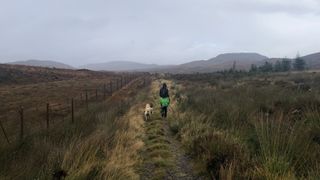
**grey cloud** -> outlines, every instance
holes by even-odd
[[[29,59],[46,59],[55,60],[75,65],[97,62],[124,60],[164,64],[180,63],[196,59],[206,59],[224,52],[254,51],[269,56],[294,56],[298,50],[303,54],[319,51],[320,43],[320,26],[319,17],[320,5],[318,0],[223,0],[159,0],[155,1],[145,0],[112,0],[94,0],[90,1],[80,0],[62,0],[52,1],[46,0],[20,1],[14,0],[10,1],[0,0],[0,62]]]

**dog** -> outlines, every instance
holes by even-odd
[[[151,115],[153,112],[153,106],[150,102],[150,104],[146,104],[144,113],[145,119],[146,121],[150,120],[151,116]]]

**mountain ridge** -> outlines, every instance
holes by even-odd
[[[187,63],[181,64],[180,66],[192,68],[197,67],[202,67],[209,70],[208,68],[212,69],[216,69],[219,67],[223,66],[227,68],[231,68],[232,67],[234,63],[244,63],[249,64],[249,68],[252,63],[256,63],[265,59],[268,59],[268,57],[257,53],[223,53],[225,54],[220,54],[213,58],[211,58],[207,60],[194,61]]]
[[[28,59],[30,60],[19,61],[9,62],[5,64],[20,65],[32,66],[39,67],[58,68],[61,69],[75,69],[74,67],[67,64],[55,61],[49,60],[44,60]]]
[[[110,71],[132,71],[144,69],[154,68],[159,67],[159,65],[153,64],[147,64],[130,61],[109,61],[111,62],[98,63],[88,64],[80,66],[80,68],[84,68],[92,70],[103,71],[101,70]]]
[[[220,54],[215,57],[204,60],[197,60],[184,63],[176,65],[162,65],[142,63],[130,61],[112,61],[100,63],[96,63],[83,65],[75,68],[66,64],[54,61],[50,61],[32,60],[11,62],[6,64],[17,64],[24,65],[56,68],[69,69],[77,69],[77,68],[93,70],[98,71],[121,71],[156,72],[179,73],[212,72],[216,71],[229,69],[234,67],[239,70],[248,70],[252,64],[258,65],[262,65],[266,61],[273,63],[284,58],[279,58],[275,57],[271,58],[257,53],[251,52],[238,52],[234,53],[226,53]],[[300,57],[305,60],[309,69],[320,69],[320,52],[316,53],[310,54]],[[285,59],[293,61],[293,58],[286,58]]]

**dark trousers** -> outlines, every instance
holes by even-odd
[[[161,109],[161,116],[165,118],[167,117],[167,108],[169,107],[165,106],[162,106]]]

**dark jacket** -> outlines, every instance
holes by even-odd
[[[165,98],[169,97],[169,92],[167,88],[162,87],[160,90],[160,93],[159,94],[161,98]]]

